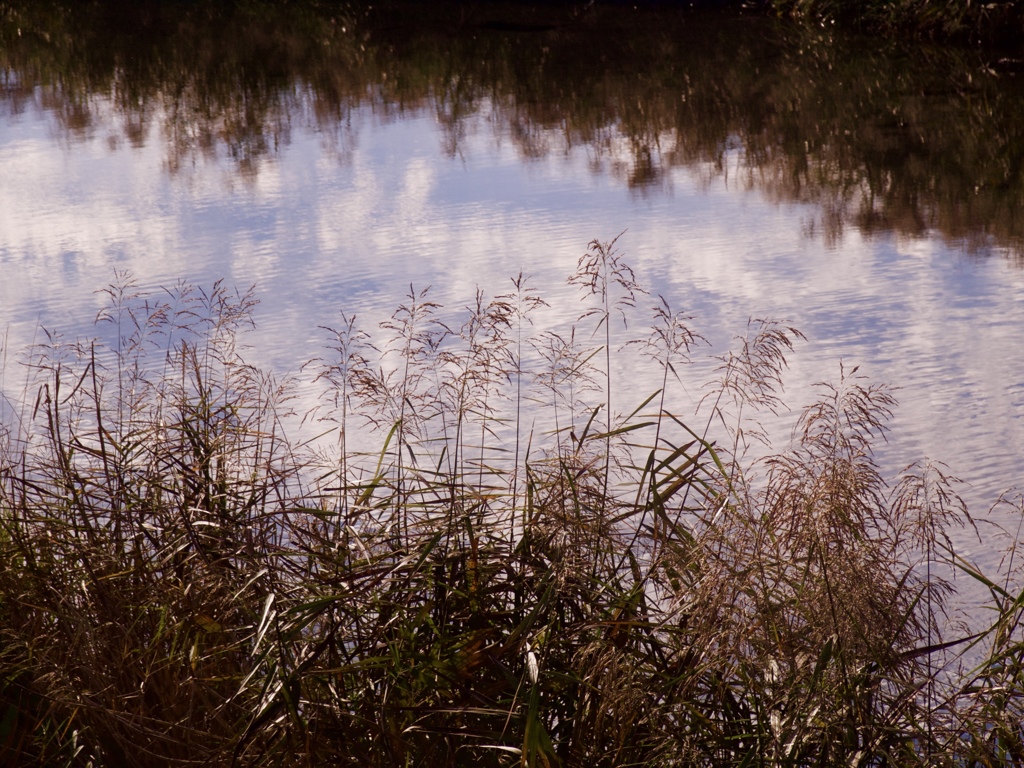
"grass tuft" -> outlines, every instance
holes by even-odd
[[[413,286],[381,329],[365,330],[347,313],[325,331],[324,351],[305,371],[321,389],[315,404],[300,406],[295,387],[245,363],[244,335],[256,307],[253,293],[185,285],[146,295],[120,274],[98,319],[97,339],[69,341],[52,332],[20,359],[29,382],[0,433],[0,763],[62,765],[688,765],[988,765],[1021,760],[1021,605],[1014,550],[1001,577],[985,576],[955,549],[949,530],[972,522],[946,469],[923,463],[887,480],[873,458],[896,402],[891,390],[844,368],[801,413],[790,445],[774,451],[758,419],[782,410],[786,359],[803,336],[783,323],[757,319],[718,360],[716,379],[694,413],[672,411],[681,370],[705,343],[688,315],[659,298],[642,330],[642,287],[616,245],[594,240],[569,281],[588,302],[571,328],[533,327],[546,302],[521,274],[493,298],[479,291],[461,311],[450,312]],[[991,626],[971,636],[946,617],[954,570],[990,590]],[[613,357],[637,352],[662,386],[617,411],[635,392],[615,379]],[[752,459],[751,438],[768,449]]]

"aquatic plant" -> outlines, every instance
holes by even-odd
[[[933,466],[912,467],[891,482],[882,476],[872,454],[895,404],[892,390],[844,368],[802,412],[791,445],[754,460],[745,449],[763,416],[781,408],[786,360],[802,336],[780,321],[753,321],[732,351],[719,353],[718,377],[696,409],[674,410],[673,379],[703,343],[690,316],[658,298],[647,331],[639,331],[643,292],[615,242],[593,241],[568,282],[595,303],[571,328],[533,328],[545,301],[522,274],[496,297],[478,292],[462,312],[449,312],[414,286],[380,329],[361,329],[357,316],[341,312],[305,373],[322,389],[317,403],[299,409],[296,386],[246,364],[244,339],[256,298],[218,283],[206,291],[183,283],[156,294],[141,293],[124,274],[110,287],[94,340],[65,340],[52,331],[21,359],[27,383],[0,435],[0,754],[4,764],[123,765],[708,765],[987,765],[1021,756],[1020,594],[1009,577],[986,577],[955,549],[946,531],[969,520],[948,474]],[[995,617],[989,630],[967,636],[944,616],[953,568],[990,588]],[[613,356],[636,353],[654,367],[663,386],[634,402],[614,379]],[[958,670],[968,648],[984,650],[972,672]]]

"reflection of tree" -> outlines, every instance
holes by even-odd
[[[262,160],[289,143],[292,126],[298,119],[345,134],[345,118],[369,77],[351,75],[359,69],[358,50],[347,38],[353,30],[352,22],[312,13],[245,5],[205,8],[190,4],[143,3],[60,3],[44,2],[0,5],[0,63],[8,85],[1,91],[4,111],[20,112],[32,105],[52,115],[59,133],[69,141],[88,137],[99,127],[112,134],[111,143],[145,144],[156,122],[166,146],[168,168],[173,174],[200,158],[229,157],[243,176],[254,177]]]
[[[276,6],[253,1],[213,7],[148,2],[73,4],[23,1],[0,5],[0,112],[11,114],[35,107],[49,111],[61,135],[72,142],[102,129],[137,147],[159,126],[172,174],[203,158],[227,158],[248,178],[254,178],[264,160],[288,145],[294,128],[314,129],[342,156],[357,138],[353,117],[358,108],[385,122],[429,110],[442,126],[443,150],[455,157],[481,127],[510,142],[525,161],[585,149],[596,172],[613,174],[641,194],[657,194],[669,185],[668,169],[680,166],[758,189],[776,201],[814,203],[820,215],[808,228],[835,242],[847,227],[915,235],[932,230],[973,247],[993,243],[1024,253],[1023,101],[1019,81],[995,75],[976,54],[919,47],[910,52],[879,49],[873,41],[786,29],[767,19],[641,12],[625,8],[547,6],[541,10],[486,3],[441,13],[436,3],[407,6],[386,2],[344,16],[310,2]]]

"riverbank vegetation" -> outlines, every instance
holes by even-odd
[[[54,330],[21,358],[6,349],[0,460],[0,763],[59,765],[595,765],[996,765],[1024,756],[1021,591],[1012,552],[1005,571],[989,580],[957,552],[949,533],[973,526],[945,469],[921,463],[884,478],[873,458],[895,404],[892,390],[841,366],[800,414],[790,445],[771,446],[760,422],[782,408],[786,357],[799,352],[800,332],[774,320],[753,320],[731,349],[714,351],[715,373],[698,406],[679,407],[678,371],[708,352],[692,317],[645,293],[615,243],[593,241],[568,282],[581,315],[569,328],[540,328],[546,298],[523,276],[450,312],[413,288],[386,321],[371,329],[342,312],[324,330],[323,354],[300,375],[318,389],[315,401],[303,401],[300,381],[281,380],[246,363],[245,340],[256,298],[218,284],[205,291],[185,285],[145,295],[125,275],[111,288],[93,340],[64,339]],[[955,578],[985,586],[992,612],[974,636],[947,613]],[[616,373],[617,355],[642,358],[661,386],[643,394]]]

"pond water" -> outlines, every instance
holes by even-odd
[[[794,408],[812,399],[814,382],[838,377],[840,364],[898,388],[899,405],[882,459],[887,474],[925,456],[948,464],[976,515],[983,516],[1002,491],[1020,482],[1024,461],[1024,79],[1001,66],[1011,55],[921,47],[885,47],[873,40],[782,27],[772,20],[617,6],[380,6],[359,11],[323,4],[277,10],[255,3],[214,10],[185,3],[80,4],[3,2],[0,9],[0,311],[8,358],[38,339],[41,327],[87,336],[116,271],[129,271],[145,289],[188,281],[256,287],[259,303],[249,360],[302,378],[301,364],[322,351],[326,326],[344,309],[370,328],[389,315],[412,284],[456,309],[470,302],[477,286],[494,295],[521,270],[552,304],[540,327],[555,327],[579,314],[578,292],[564,284],[590,240],[613,238],[650,292],[695,316],[694,325],[720,353],[751,317],[779,317],[807,336],[790,357],[786,402]],[[699,365],[674,396],[679,413],[691,412],[708,367]],[[999,554],[971,540],[966,551],[991,566]],[[630,381],[622,400],[654,391],[654,381]],[[2,381],[8,398],[18,392],[18,375],[9,364]]]

